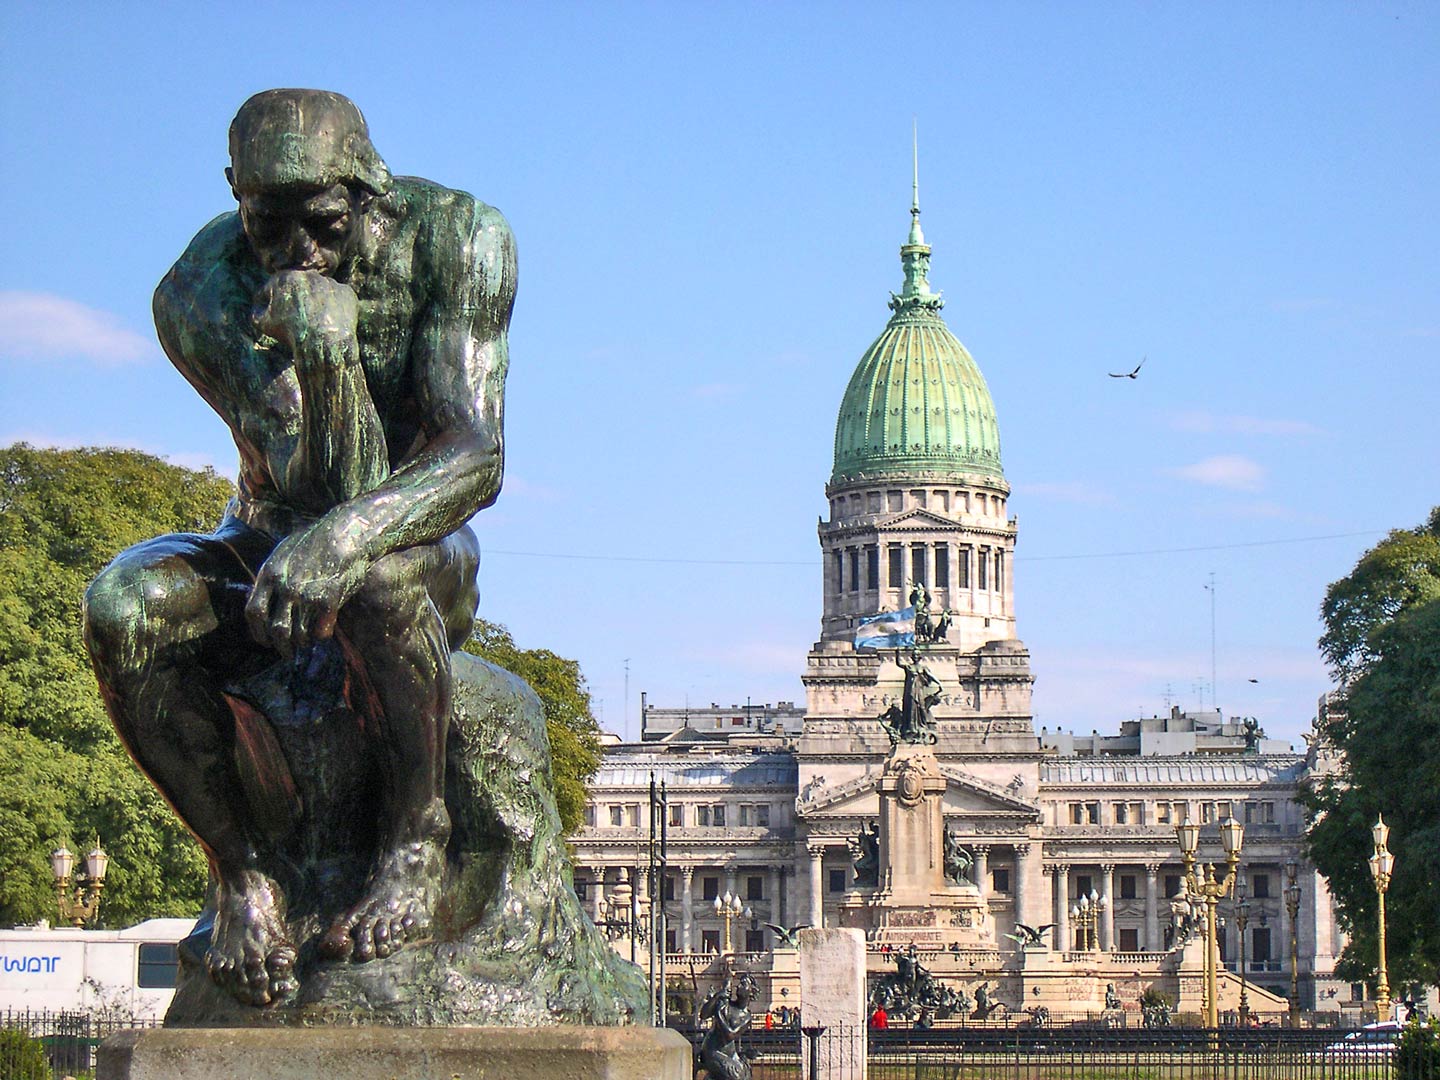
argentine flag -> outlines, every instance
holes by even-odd
[[[854,645],[856,649],[879,649],[908,647],[915,645],[915,607],[911,606],[895,612],[883,612],[861,618],[856,629]]]

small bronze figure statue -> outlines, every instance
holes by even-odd
[[[909,744],[934,744],[937,740],[932,708],[943,695],[943,687],[921,660],[918,652],[912,649],[907,659],[897,649],[895,662],[905,674],[902,701],[899,706],[891,705],[877,718],[894,746],[902,742]]]
[[[701,1022],[709,1021],[710,1025],[703,1038],[698,1053],[700,1065],[711,1080],[751,1080],[751,1067],[740,1055],[737,1043],[739,1037],[751,1023],[753,1017],[748,1007],[758,992],[758,988],[752,976],[746,973],[733,980],[728,974],[721,988],[709,995],[701,1007],[698,1018]]]
[[[1123,1008],[1122,1003],[1113,983],[1107,983],[1105,993],[1105,1010],[1119,1010]]]
[[[973,860],[971,854],[961,844],[958,836],[947,824],[944,828],[943,874],[946,880],[959,884],[970,884],[969,873]]]
[[[122,552],[87,590],[83,630],[104,700],[122,742],[203,846],[213,872],[212,918],[198,950],[211,979],[243,1006],[272,1006],[296,997],[304,972],[324,963],[381,966],[416,943],[477,933],[497,952],[506,932],[480,921],[524,910],[532,945],[540,946],[538,915],[605,972],[611,970],[568,889],[541,736],[533,736],[536,699],[523,685],[455,650],[470,634],[477,606],[478,541],[467,522],[497,499],[503,468],[503,397],[516,278],[515,242],[501,214],[468,194],[416,178],[391,176],[356,105],[335,92],[284,89],[261,92],[243,104],[230,127],[228,181],[239,208],[206,224],[157,288],[153,311],[166,355],[231,430],[241,460],[237,494],[214,535],[163,536]],[[408,1001],[380,984],[456,986],[455,950],[406,961],[368,988],[351,981],[355,1001],[388,1003],[390,1022],[416,1022]],[[474,795],[474,761],[510,739],[486,767],[538,777],[531,790]],[[479,993],[432,1018],[491,1016],[502,995]],[[488,898],[489,912],[440,901],[465,873],[472,878],[456,896]],[[217,1003],[196,999],[190,1020],[218,1021]]]
[[[879,831],[873,823],[867,822],[862,825],[860,833],[850,842],[854,858],[854,883],[858,886],[876,886],[878,882],[879,860]]]

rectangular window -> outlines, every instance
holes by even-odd
[[[971,557],[972,549],[967,546],[962,546],[958,549],[957,576],[957,586],[962,589],[969,589],[971,580]]]
[[[701,935],[701,950],[703,953],[718,954],[720,950],[720,930],[702,930]]]
[[[1100,803],[1094,802],[1086,804],[1087,818],[1087,824],[1092,825],[1100,825]]]
[[[1180,875],[1165,875],[1164,880],[1164,894],[1167,899],[1171,899],[1180,895],[1182,886],[1182,880]]]
[[[674,875],[665,875],[662,880],[662,901],[674,901],[677,895],[676,880]]]
[[[978,575],[977,586],[979,590],[984,591],[988,589],[988,578],[989,556],[990,553],[988,548],[980,548],[977,561]]]
[[[741,826],[748,826],[750,823],[750,804],[745,804],[741,803],[738,808],[738,824]]]
[[[910,493],[912,500],[914,506],[922,509],[927,507],[927,492],[924,490],[912,490]]]
[[[1243,823],[1247,825],[1253,824],[1255,820],[1257,809],[1257,804],[1247,801],[1244,805]]]
[[[913,582],[924,584],[928,583],[926,561],[926,545],[918,544],[912,546],[911,559],[911,578]]]
[[[849,583],[851,592],[858,591],[860,587],[859,572],[859,554],[858,549],[854,548],[848,549],[849,571]]]
[[[1117,803],[1114,808],[1116,824],[1129,824],[1129,812],[1127,804],[1123,803]]]
[[[1209,802],[1202,802],[1200,805],[1200,824],[1208,824],[1214,821],[1214,804]]]
[[[833,894],[843,893],[845,890],[845,880],[846,874],[844,868],[836,868],[828,870],[828,891]]]
[[[589,827],[594,827],[596,823],[596,809],[593,803],[587,803],[584,809],[584,824]]]
[[[1270,884],[1270,876],[1267,874],[1254,874],[1251,878],[1254,899],[1268,899],[1271,895]]]
[[[668,953],[676,953],[679,951],[678,938],[678,931],[673,929],[667,929],[665,933],[666,939],[665,948]]]
[[[1119,944],[1121,952],[1139,952],[1138,928],[1119,928]]]
[[[638,804],[630,804],[625,807],[625,812],[626,826],[630,828],[638,828],[640,823],[640,809]]]
[[[714,804],[711,808],[711,823],[713,827],[724,827],[726,823],[726,808],[724,804]]]
[[[836,592],[843,591],[844,584],[843,569],[843,552],[837,549],[832,552],[832,557],[834,577],[834,587]]]
[[[865,586],[867,590],[876,591],[879,587],[879,555],[878,546],[868,544],[865,548],[866,564],[866,571]]]
[[[762,953],[766,950],[765,941],[765,930],[749,930],[747,929],[745,933],[745,952],[750,953]]]
[[[702,827],[708,827],[710,824],[710,807],[707,805],[699,805],[695,807],[695,825]]]
[[[1070,823],[1076,825],[1084,824],[1084,804],[1080,803],[1069,803],[1070,815]]]
[[[1264,962],[1271,959],[1271,929],[1267,927],[1252,928],[1251,948],[1249,956],[1250,961]]]
[[[888,549],[888,587],[892,589],[902,589],[904,585],[904,552],[901,544],[889,544]]]
[[[881,494],[878,492],[869,492],[866,496],[866,508],[869,513],[879,513],[881,510]]]
[[[1261,819],[1262,823],[1270,824],[1275,822],[1275,803],[1268,801],[1261,803]]]
[[[582,880],[576,880],[574,886],[577,898],[583,902],[587,900],[589,892],[589,883]]]
[[[173,988],[177,985],[178,967],[178,945],[171,943],[142,943],[138,950],[138,968],[136,985],[141,988]]]
[[[1218,820],[1223,822],[1231,817],[1232,804],[1228,801],[1221,801],[1216,804],[1216,815]]]
[[[994,587],[996,592],[1004,592],[1004,587],[1003,561],[1004,556],[1002,551],[996,550],[994,557]]]
[[[705,901],[712,901],[719,896],[719,886],[720,878],[713,876],[705,876],[701,878],[701,898]]]
[[[1007,894],[1011,892],[1010,869],[1006,867],[997,867],[992,870],[992,891],[998,894]]]
[[[950,504],[950,496],[948,491],[937,491],[935,494],[938,508],[943,512],[948,513]]]
[[[1172,824],[1172,819],[1171,804],[1168,802],[1159,802],[1156,808],[1157,812],[1156,819],[1158,824]]]
[[[1076,892],[1076,897],[1087,896],[1093,891],[1093,879],[1091,875],[1076,875],[1074,879]]]
[[[1135,899],[1137,896],[1137,878],[1133,875],[1121,875],[1119,881],[1119,891],[1121,899]]]
[[[899,513],[903,508],[903,492],[896,490],[889,490],[886,493],[888,511],[892,513]]]
[[[624,808],[619,805],[611,805],[609,808],[610,824],[613,827],[619,827],[623,825],[623,818]]]
[[[753,901],[760,901],[764,899],[763,888],[763,880],[761,876],[748,876],[746,879],[746,899]]]
[[[769,827],[770,823],[770,808],[769,804],[756,804],[754,807],[754,820],[753,824],[760,827]]]
[[[934,583],[937,588],[949,588],[950,553],[948,544],[936,543],[934,554]]]

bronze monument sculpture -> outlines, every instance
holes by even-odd
[[[503,394],[516,271],[514,240],[501,214],[467,194],[416,178],[392,177],[354,103],[329,91],[272,89],[245,102],[230,128],[230,187],[240,206],[203,227],[155,292],[159,338],[170,360],[231,429],[240,457],[238,492],[214,535],[163,536],[121,553],[88,590],[84,632],[107,708],[124,744],[202,844],[213,870],[209,914],[181,954],[188,955],[170,1023],[620,1023],[645,1006],[639,972],[608,949],[575,900],[551,791],[543,712],[528,685],[456,649],[469,634],[477,605],[478,540],[467,523],[499,494],[503,464]]]
[[[943,686],[924,663],[917,650],[912,649],[908,658],[896,649],[895,662],[904,673],[904,679],[901,705],[891,705],[877,718],[893,747],[902,743],[923,745],[936,743],[938,739],[933,709],[943,695]]]
[[[698,1019],[710,1023],[698,1050],[699,1063],[709,1080],[749,1080],[752,1074],[749,1064],[740,1056],[737,1040],[754,1019],[748,1007],[759,990],[752,976],[742,973],[737,980],[728,975],[720,988],[709,995],[699,1010]]]

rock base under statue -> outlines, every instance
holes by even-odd
[[[544,711],[532,689],[519,678],[467,653],[453,657],[454,699],[447,749],[446,803],[453,825],[440,898],[430,939],[412,942],[390,956],[365,963],[323,960],[313,942],[335,912],[323,908],[291,913],[291,932],[302,945],[296,971],[300,989],[289,998],[263,1008],[239,1003],[211,980],[202,963],[211,930],[206,918],[182,944],[180,984],[166,1017],[166,1027],[255,1027],[392,1025],[398,1027],[596,1025],[629,1025],[648,1012],[648,989],[639,968],[621,959],[584,913],[576,896],[553,795]],[[361,796],[340,790],[307,825],[312,864],[366,869],[355,825],[376,812]],[[340,785],[311,764],[346,759],[335,744],[348,736],[344,717],[310,729],[278,725],[276,735],[302,797],[309,786]],[[334,892],[347,901],[360,881]]]
[[[690,1080],[693,1059],[688,1042],[676,1032],[651,1028],[604,1028],[563,1026],[538,1029],[462,1028],[175,1029],[131,1030],[115,1035],[100,1046],[96,1080],[213,1080],[220,1077],[260,1077],[277,1080],[482,1080]]]

